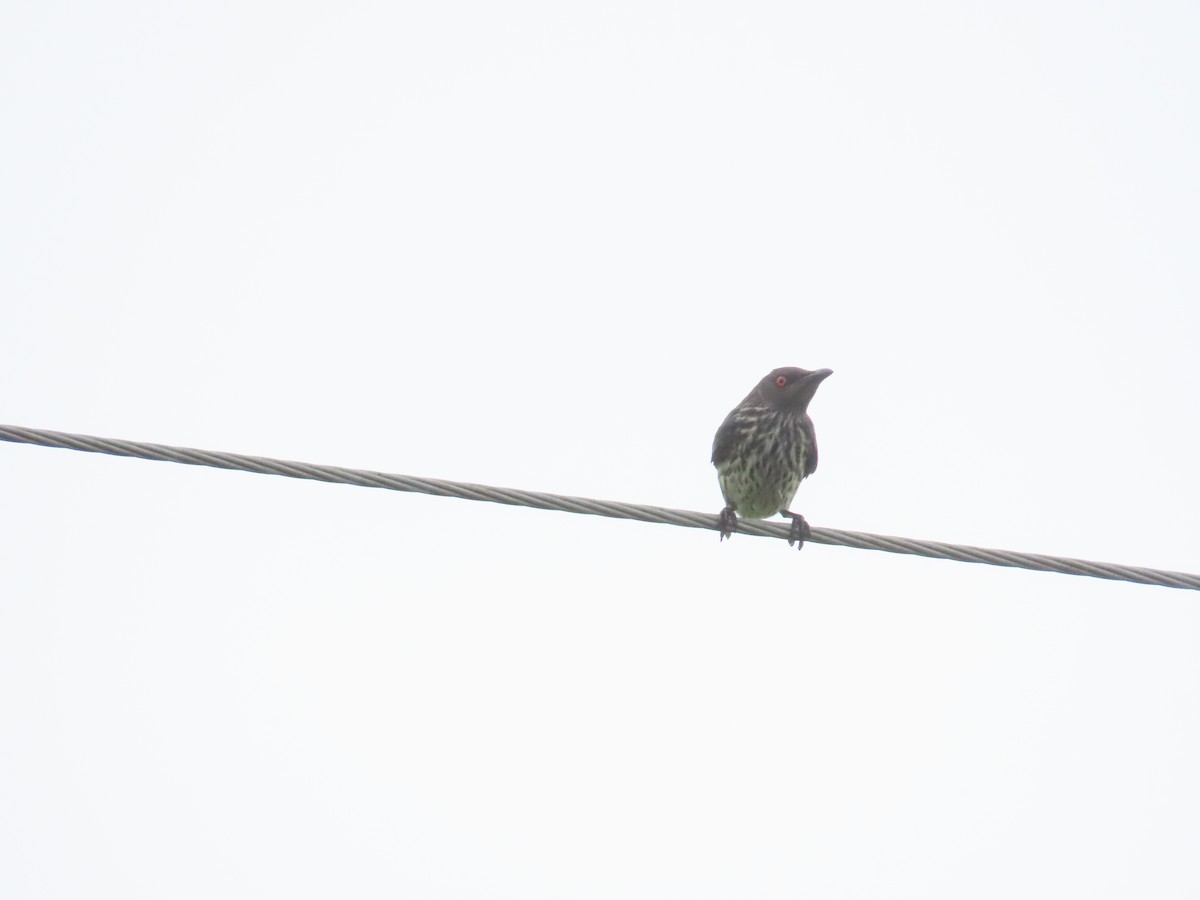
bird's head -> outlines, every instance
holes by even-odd
[[[758,387],[758,393],[767,406],[794,414],[805,413],[820,383],[833,372],[829,369],[820,369],[811,371],[795,367],[776,368],[761,380]]]

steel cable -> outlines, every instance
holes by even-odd
[[[0,440],[113,455],[186,464],[456,498],[713,530],[718,530],[718,516],[691,511],[396,474],[101,437],[14,426],[0,425]],[[1038,554],[993,549],[835,529],[813,527],[808,540],[815,543],[1075,575],[1200,591],[1200,575]],[[740,518],[737,533],[787,540],[790,524]]]

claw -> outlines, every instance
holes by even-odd
[[[785,510],[780,514],[792,520],[788,541],[789,546],[796,545],[798,549],[802,549],[806,538],[810,537],[811,531],[810,527],[802,515]]]
[[[720,513],[718,519],[719,528],[722,541],[730,537],[736,526],[737,517],[732,506],[727,506]]]

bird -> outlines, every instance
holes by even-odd
[[[722,541],[733,533],[738,515],[750,518],[766,518],[779,513],[792,520],[788,543],[802,547],[811,530],[803,516],[789,509],[802,480],[816,471],[818,458],[814,424],[806,411],[819,385],[833,372],[829,369],[807,370],[795,367],[776,368],[761,379],[754,388],[725,418],[714,436],[712,458],[726,505],[719,515],[718,524]]]

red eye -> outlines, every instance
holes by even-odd
[[[788,379],[784,376],[780,375],[775,380],[776,385],[780,388],[785,387],[788,383]]]

